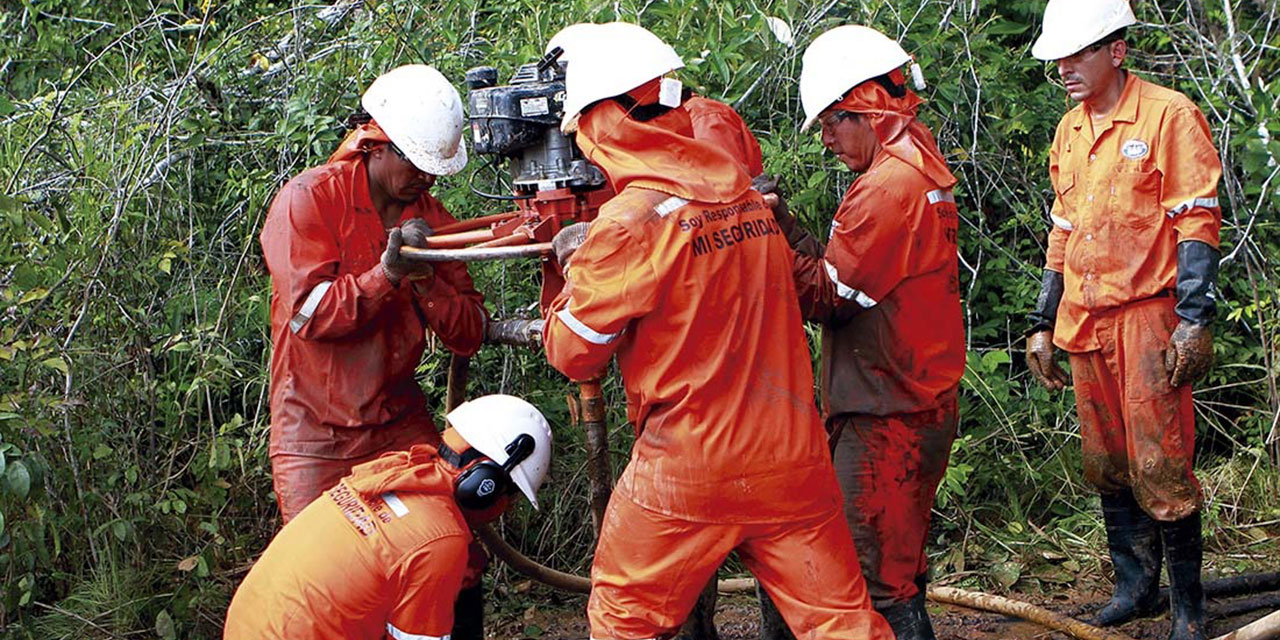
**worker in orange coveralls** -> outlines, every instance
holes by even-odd
[[[579,225],[563,230],[552,244],[567,273],[567,286],[549,309],[544,337],[549,362],[575,381],[597,377],[616,353],[628,397],[628,414],[638,433],[631,460],[618,482],[604,518],[594,560],[588,612],[592,639],[619,640],[668,637],[680,627],[710,576],[733,549],[773,597],[797,636],[818,638],[892,638],[887,624],[870,608],[812,397],[812,374],[797,306],[778,303],[796,295],[790,277],[791,251],[739,161],[715,145],[695,140],[679,82],[665,75],[683,66],[673,49],[639,25],[612,23],[581,28],[569,44],[564,123],[587,158],[603,170],[617,193],[585,231]]]
[[[448,640],[454,623],[454,603],[467,570],[470,527],[493,520],[508,507],[517,489],[537,508],[536,494],[550,464],[551,432],[541,413],[527,402],[511,396],[490,395],[462,404],[447,416],[449,426],[438,445],[420,444],[360,465],[301,512],[280,531],[240,585],[230,605],[223,637],[229,640]]]
[[[429,191],[437,176],[455,173],[466,165],[465,147],[460,144],[464,116],[457,92],[438,71],[420,64],[396,68],[379,77],[362,97],[362,105],[373,120],[355,128],[325,165],[307,170],[287,183],[273,201],[260,238],[272,283],[271,439],[269,448],[276,494],[285,523],[356,466],[389,451],[440,441],[414,373],[424,351],[427,331],[433,332],[448,349],[467,356],[480,348],[488,316],[463,263],[413,263],[399,257],[401,245],[422,246],[432,228],[455,221]],[[477,548],[473,585],[458,618],[480,626],[479,572],[484,554]]]
[[[828,31],[814,40],[804,54],[800,85],[806,128],[819,121],[824,145],[857,174],[836,212],[826,246],[800,227],[778,194],[768,197],[796,253],[794,274],[803,316],[823,324],[821,387],[845,509],[874,607],[887,619],[899,640],[935,639],[925,607],[927,572],[926,541],[935,492],[945,472],[957,427],[957,391],[966,358],[958,283],[957,210],[952,188],[956,182],[928,129],[915,117],[922,100],[906,87],[902,67],[912,60],[900,45],[872,28],[848,24]]]
[[[1035,378],[1052,391],[1068,385],[1067,374],[1054,361],[1054,345],[1068,352],[1084,451],[1084,475],[1100,492],[1109,548],[1116,576],[1114,595],[1096,617],[1097,625],[1112,625],[1157,613],[1161,546],[1168,564],[1173,640],[1205,638],[1202,586],[1201,488],[1192,470],[1195,426],[1191,383],[1211,367],[1221,213],[1216,191],[1222,168],[1205,117],[1185,95],[1150,83],[1121,68],[1128,52],[1124,29],[1137,21],[1127,0],[1050,0],[1033,56],[1055,63],[1069,96],[1079,104],[1060,120],[1050,152],[1050,176],[1055,193],[1045,269],[1027,343],[1027,362]]]

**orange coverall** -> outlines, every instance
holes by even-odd
[[[1192,469],[1194,453],[1194,417],[1191,385],[1171,388],[1163,357],[1178,319],[1174,312],[1178,242],[1196,240],[1218,248],[1221,217],[1216,188],[1222,170],[1208,125],[1201,111],[1181,93],[1148,83],[1129,71],[1121,98],[1108,121],[1093,123],[1088,107],[1080,104],[1061,119],[1050,152],[1050,174],[1055,192],[1046,268],[1063,273],[1064,289],[1054,329],[1054,343],[1069,353],[1082,436],[1085,478],[1105,493],[1131,488],[1140,506],[1156,520],[1177,521],[1199,509],[1201,489]]]
[[[822,323],[822,387],[829,428],[836,440],[834,464],[845,498],[845,509],[874,606],[881,608],[910,600],[923,588],[927,575],[926,539],[935,492],[944,474],[957,427],[957,388],[966,360],[958,281],[958,214],[951,188],[956,183],[928,130],[914,117],[921,100],[912,93],[895,99],[879,84],[867,81],[832,108],[863,114],[881,142],[882,150],[848,190],[835,215],[826,247],[797,225],[790,238],[796,247],[795,276],[804,317]]]
[[[467,522],[452,497],[457,471],[445,464],[431,445],[417,445],[406,451],[390,453],[358,467],[307,507],[278,533],[238,588],[228,610],[224,634],[225,640],[438,640],[449,637],[453,624],[454,601],[463,583],[471,537]]]
[[[544,339],[549,362],[575,381],[594,377],[616,352],[638,438],[605,515],[593,566],[588,614],[593,639],[659,638],[675,632],[692,608],[703,586],[733,549],[757,576],[797,634],[831,639],[892,637],[885,621],[870,608],[812,398],[812,376],[800,317],[795,305],[779,303],[796,295],[789,276],[791,253],[769,211],[736,160],[716,146],[694,140],[687,112],[679,107],[644,123],[626,116],[620,104],[606,100],[583,115],[577,140],[587,158],[602,168],[619,194],[605,205],[568,266],[568,284],[549,310]]]
[[[480,347],[488,315],[463,263],[437,263],[433,277],[392,286],[379,262],[388,235],[371,201],[363,149],[388,140],[374,122],[356,129],[326,165],[307,170],[287,183],[274,199],[261,234],[261,242],[272,285],[271,437],[270,450],[275,488],[285,522],[355,466],[384,452],[439,440],[436,428],[427,412],[425,397],[414,378],[430,329],[449,349],[467,356]],[[455,220],[429,193],[403,211],[401,223],[417,216],[435,228]]]
[[[762,153],[759,143],[742,118],[732,107],[724,103],[698,95],[692,95],[682,105],[689,114],[695,139],[715,144],[732,155],[744,168],[750,177],[760,176],[764,171]]]

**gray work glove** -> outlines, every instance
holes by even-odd
[[[765,204],[771,208],[775,219],[783,233],[785,237],[789,237],[797,222],[796,218],[790,212],[784,195],[779,187],[777,177],[767,174],[762,174],[752,179],[752,188],[762,194]]]
[[[431,263],[423,261],[414,261],[401,255],[401,248],[405,243],[402,229],[397,227],[389,230],[387,246],[381,257],[381,266],[386,277],[393,285],[398,286],[404,278],[418,278],[430,276],[433,272]]]
[[[400,228],[402,232],[403,244],[408,246],[422,248],[427,248],[427,238],[435,234],[434,232],[424,219],[418,218],[413,218],[401,224]]]
[[[580,222],[565,227],[559,231],[553,239],[552,244],[553,251],[562,269],[566,268],[571,257],[586,239],[590,223]]]

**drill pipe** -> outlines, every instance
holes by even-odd
[[[414,261],[435,262],[456,261],[467,262],[536,257],[552,254],[551,242],[522,245],[497,247],[442,249],[423,249],[415,247],[403,246],[400,251],[401,256]]]

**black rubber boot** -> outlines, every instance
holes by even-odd
[[[1128,490],[1121,493],[1101,494],[1102,506],[1110,556],[1112,560],[1115,574],[1114,592],[1110,600],[1090,622],[1096,626],[1115,626],[1140,617],[1149,617],[1159,613],[1159,580],[1161,561],[1161,537],[1157,523],[1144,512]]]
[[[483,640],[485,636],[483,619],[484,613],[484,605],[483,588],[480,584],[460,591],[455,602],[454,611],[455,618],[451,636],[452,640]]]
[[[897,640],[937,640],[925,607],[926,597],[925,592],[922,588],[911,600],[877,609],[885,618],[894,632]]]
[[[1170,597],[1172,628],[1169,640],[1202,640],[1206,639],[1205,626],[1204,597],[1201,576],[1203,550],[1200,514],[1198,512],[1179,521],[1159,523],[1164,544],[1170,585]]]

